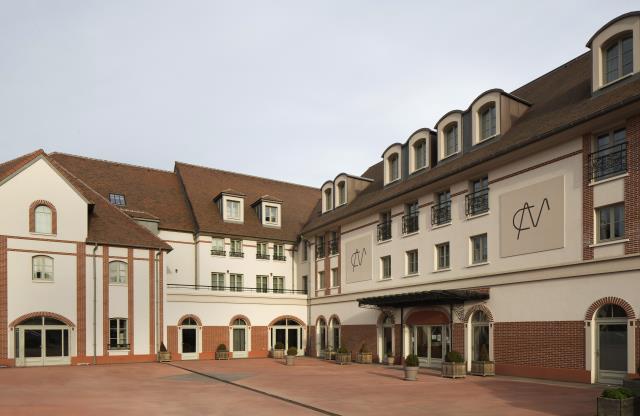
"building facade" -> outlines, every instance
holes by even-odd
[[[0,192],[5,208],[0,215],[0,362],[14,366],[154,360],[163,343],[176,359],[211,359],[221,343],[237,358],[268,356],[276,343],[297,347],[300,354],[321,357],[343,345],[354,354],[365,345],[379,362],[388,358],[399,365],[407,354],[417,354],[422,366],[439,367],[449,350],[463,353],[470,371],[473,361],[495,361],[496,373],[592,383],[617,382],[640,366],[640,190],[640,12],[632,12],[608,22],[586,43],[589,51],[510,93],[496,88],[482,93],[464,110],[449,111],[431,128],[416,129],[405,142],[389,145],[378,162],[361,175],[341,173],[318,189],[176,162],[173,172],[42,151],[0,164]]]

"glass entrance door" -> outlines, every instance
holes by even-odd
[[[194,359],[198,359],[197,352],[197,329],[192,327],[184,327],[181,329],[182,341],[182,360]]]
[[[445,343],[443,327],[440,325],[435,326],[427,325],[418,325],[413,327],[413,353],[419,357],[420,366],[437,367],[441,365],[444,353],[444,349]]]
[[[276,344],[280,343],[284,345],[286,350],[287,349],[294,346],[297,350],[299,355],[304,355],[304,349],[302,346],[302,328],[296,321],[289,319],[284,319],[276,322],[271,328],[271,348],[274,349]]]
[[[245,327],[240,328],[234,327],[233,330],[233,358],[244,358],[248,357],[247,344],[246,339],[247,341],[247,332]]]
[[[29,325],[20,325],[15,327],[14,332],[14,352],[17,366],[70,365],[69,336],[69,328],[64,325],[55,325],[62,322],[48,318],[45,321],[42,317],[30,318]]]
[[[600,323],[597,328],[598,332],[598,348],[597,352],[598,368],[598,382],[612,384],[621,384],[627,372],[627,323]]]

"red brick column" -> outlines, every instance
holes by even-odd
[[[317,356],[316,345],[316,327],[314,326],[307,326],[307,348],[306,355],[308,356],[315,357]]]
[[[152,354],[156,353],[155,336],[155,256],[153,250],[149,250],[149,318],[149,353]]]
[[[0,236],[0,362],[8,359],[8,311],[7,296],[8,284],[7,286],[8,272],[7,245],[7,236]]]
[[[640,252],[640,116],[635,117],[627,120],[626,130],[627,148],[627,157],[628,177],[625,178],[625,234],[629,241],[625,243],[625,254],[632,254]]]
[[[330,254],[329,256],[330,250],[329,246],[330,244],[330,239],[331,234],[327,231],[324,235],[324,248],[325,252],[324,263],[324,269],[325,295],[331,295],[331,267]]]
[[[134,262],[133,249],[129,247],[127,257],[128,265],[127,269],[128,273],[128,319],[128,338],[130,346],[129,351],[129,355],[133,355],[134,351],[134,321],[135,323],[134,316]]]
[[[109,333],[109,246],[103,246],[102,254],[103,266],[103,283],[102,287],[103,291],[103,312],[102,310],[103,318],[103,355],[108,357]]]
[[[82,357],[86,356],[86,247],[85,243],[77,243],[77,296],[76,302],[77,304],[77,356]]]
[[[583,260],[593,260],[593,248],[589,247],[593,242],[594,231],[593,228],[593,188],[589,185],[591,181],[589,161],[589,155],[591,151],[591,136],[585,135],[583,138],[583,171],[582,190],[583,214],[582,218],[583,226],[582,228],[583,232],[582,238],[583,242]]]
[[[159,316],[158,321],[159,333],[158,335],[161,342],[163,342],[164,324],[164,318],[163,312],[164,304],[164,286],[163,277],[164,273],[163,268],[163,262],[164,252],[161,252],[159,258],[159,268],[158,266],[159,274]]]
[[[453,323],[452,346],[452,350],[456,351],[463,355],[465,354],[464,347],[464,323]],[[471,359],[467,356],[467,360]]]

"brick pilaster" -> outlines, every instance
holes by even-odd
[[[8,315],[7,294],[8,286],[7,282],[8,278],[7,239],[7,236],[0,236],[0,360],[6,360],[8,357]]]
[[[331,236],[330,232],[326,232],[324,239],[325,243],[324,271],[325,291],[325,295],[331,295],[331,269],[330,250],[330,246],[331,242],[330,238]]]
[[[582,214],[582,246],[583,260],[593,260],[593,248],[589,247],[593,242],[594,231],[593,226],[593,188],[589,185],[591,180],[590,173],[589,155],[591,151],[591,144],[592,140],[590,135],[585,135],[583,138],[583,168],[582,191],[582,199],[583,205]]]
[[[627,120],[626,129],[627,151],[627,159],[628,175],[625,179],[624,187],[625,213],[625,234],[629,241],[625,243],[625,254],[632,254],[640,252],[640,115]]]
[[[129,355],[133,355],[134,351],[134,308],[134,262],[133,249],[129,247],[127,256],[128,266],[127,268],[128,274],[127,284],[128,288],[128,339],[130,346],[129,351]]]
[[[103,246],[102,255],[102,277],[103,281],[102,288],[103,308],[102,312],[103,332],[103,355],[108,357],[109,333],[109,250],[108,246]]]
[[[86,247],[85,243],[77,243],[77,269],[76,273],[77,279],[77,296],[76,300],[77,316],[77,356],[80,357],[86,356]]]

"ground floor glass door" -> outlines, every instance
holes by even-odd
[[[612,384],[620,384],[627,373],[627,323],[602,323],[597,326],[598,336],[598,352],[597,356],[598,366],[598,382]]]
[[[429,325],[417,325],[413,327],[413,351],[419,358],[421,366],[431,366],[436,367],[440,366],[444,357],[444,351],[446,343],[444,330],[442,325],[433,326]]]
[[[232,331],[232,338],[233,358],[248,358],[248,328],[245,321],[242,319],[236,319],[233,324]]]
[[[191,327],[184,327],[181,329],[182,341],[182,359],[197,359],[197,328]]]
[[[27,324],[14,327],[14,352],[17,366],[70,365],[69,336],[69,327],[57,320],[50,318],[36,317],[23,322]]]
[[[298,351],[298,355],[304,355],[304,350],[302,342],[302,328],[299,323],[291,319],[283,319],[276,322],[271,328],[271,349],[275,349],[275,345],[279,343],[285,346],[285,350],[291,347],[295,347]]]

